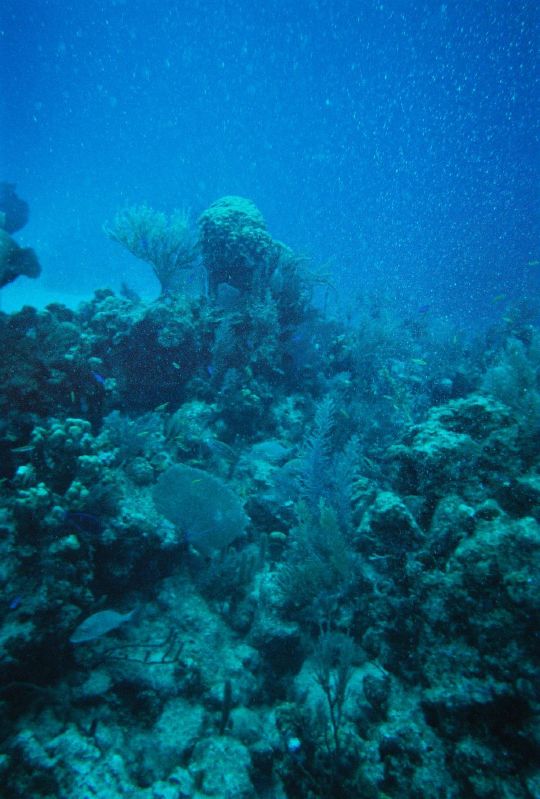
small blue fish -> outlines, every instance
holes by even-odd
[[[10,610],[15,610],[21,606],[22,602],[22,597],[20,596],[16,596],[9,602],[9,606],[8,606]]]
[[[98,383],[101,385],[105,385],[105,378],[100,374],[92,370],[91,369],[91,374],[92,376],[96,381]]]

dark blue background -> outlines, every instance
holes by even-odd
[[[82,292],[126,278],[139,289],[154,288],[149,270],[103,236],[102,224],[124,205],[145,202],[164,210],[187,205],[196,214],[223,194],[238,193],[252,198],[262,210],[273,235],[314,258],[314,264],[329,264],[348,299],[369,290],[388,291],[402,303],[428,304],[439,313],[455,313],[468,322],[492,312],[495,294],[511,299],[538,293],[540,268],[527,262],[540,260],[538,174],[539,96],[537,3],[518,0],[431,2],[329,0],[174,2],[135,1],[83,2],[4,0],[1,13],[2,132],[1,177],[15,182],[32,207],[31,221],[18,240],[35,245],[45,269],[40,284],[57,291],[68,289]]]

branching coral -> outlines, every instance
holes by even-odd
[[[197,245],[190,227],[188,214],[184,211],[175,211],[170,217],[145,205],[128,207],[117,214],[111,226],[106,225],[104,229],[109,238],[120,243],[138,258],[151,264],[161,286],[162,294],[169,293],[177,289],[182,271],[194,267],[197,254]]]

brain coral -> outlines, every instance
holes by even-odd
[[[212,204],[199,218],[200,237],[199,243],[204,263],[208,273],[209,289],[214,294],[219,283],[228,283],[243,292],[251,290],[256,275],[263,273],[275,249],[275,244],[267,231],[263,216],[252,201],[238,196],[225,196]]]

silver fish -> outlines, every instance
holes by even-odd
[[[96,613],[85,619],[74,631],[70,637],[70,642],[76,644],[88,641],[93,640],[106,634],[133,618],[135,610],[125,614],[122,614],[112,610],[105,610]]]

